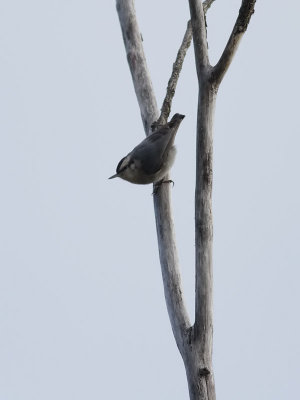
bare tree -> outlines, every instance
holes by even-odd
[[[191,400],[212,400],[216,399],[212,363],[212,241],[213,237],[212,200],[213,122],[215,103],[219,86],[232,60],[239,43],[248,26],[251,16],[254,12],[255,0],[243,0],[234,27],[220,59],[214,67],[210,65],[208,53],[205,13],[215,0],[189,0],[191,18],[175,61],[163,105],[159,114],[143,49],[141,37],[135,13],[134,0],[116,0],[117,8],[129,65],[146,135],[151,134],[151,126],[155,122],[154,126],[165,123],[169,117],[172,101],[185,55],[193,37],[196,67],[199,87],[197,122],[195,212],[195,272],[196,276],[195,307],[195,323],[191,324],[183,299],[171,210],[169,185],[162,185],[159,191],[153,196],[160,258],[166,303],[174,336],[185,365],[190,396]]]

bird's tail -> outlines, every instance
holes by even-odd
[[[179,126],[182,121],[185,117],[186,116],[178,113],[176,113],[168,123],[168,124],[170,128],[177,127]]]

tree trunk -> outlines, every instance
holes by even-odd
[[[216,93],[209,81],[209,73],[202,75],[199,91],[198,110],[197,133],[196,185],[195,198],[195,229],[196,273],[196,295],[195,322],[189,333],[183,357],[186,370],[190,396],[190,400],[216,400],[212,363],[212,340],[213,336],[212,303],[212,248],[213,232],[212,209],[212,183],[213,141],[213,120],[215,105]]]

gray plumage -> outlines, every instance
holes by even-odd
[[[185,116],[180,114],[175,114],[168,123],[160,127],[146,138],[138,145],[125,157],[118,164],[115,175],[111,176],[109,179],[119,177],[132,183],[139,184],[146,184],[159,182],[165,177],[173,164],[176,153],[174,142],[177,131],[181,122]]]

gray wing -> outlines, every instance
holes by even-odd
[[[176,131],[167,127],[165,127],[150,135],[145,139],[137,146],[133,149],[132,153],[132,157],[140,161],[143,167],[143,170],[148,174],[153,174],[160,170],[166,155],[172,146],[174,142]]]

